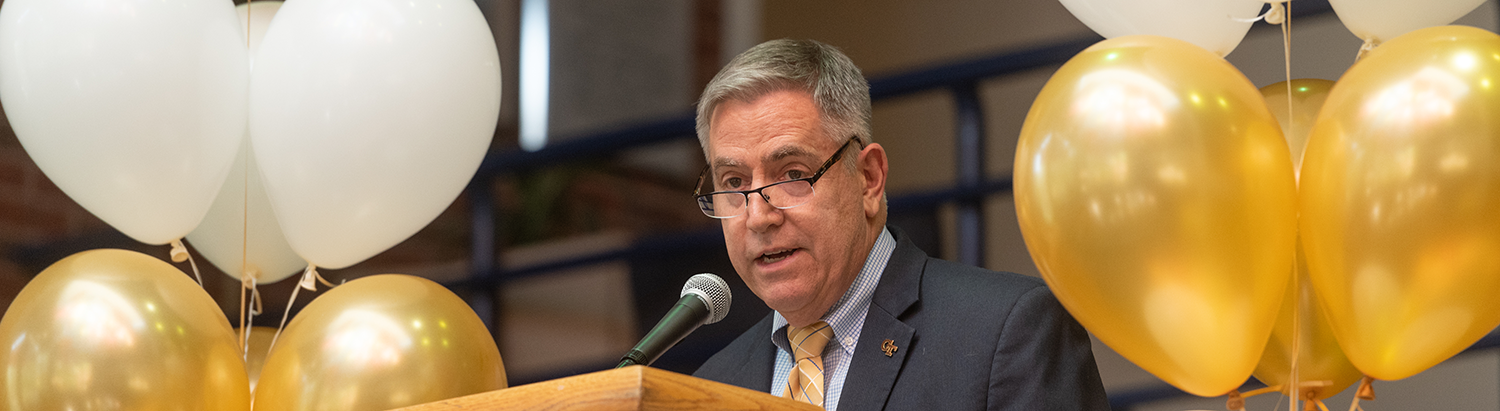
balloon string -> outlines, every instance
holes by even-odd
[[[1290,1],[1284,7],[1284,20],[1280,23],[1282,31],[1284,44],[1284,63],[1286,80],[1287,96],[1287,129],[1292,131],[1295,127],[1295,120],[1293,104],[1290,47],[1291,28]],[[1272,4],[1273,13],[1277,10],[1281,10],[1282,4]],[[1292,369],[1294,373],[1296,372],[1295,350],[1293,356]],[[1293,164],[1294,168],[1300,166],[1299,164]],[[1268,18],[1268,22],[1276,24]]]
[[[171,260],[176,263],[180,263],[185,260],[188,261],[198,284],[203,288],[203,283],[201,275],[197,266],[194,260],[180,239],[170,241],[171,249],[169,253]]]
[[[248,276],[241,275],[240,303],[238,304],[239,314],[238,313],[240,346],[242,353],[242,359],[248,359],[248,334],[246,324],[246,303],[248,284]]]
[[[1283,35],[1284,73],[1286,78],[1287,118],[1287,131],[1294,130],[1296,118],[1293,104],[1290,44],[1291,32],[1291,27],[1290,1],[1285,4],[1273,3],[1267,19],[1268,23],[1277,24],[1279,19],[1281,31]],[[1291,342],[1293,348],[1291,354],[1288,380],[1290,384],[1288,397],[1289,411],[1295,411],[1300,392],[1301,380],[1300,382],[1299,357],[1301,344],[1300,305],[1294,302],[1292,309],[1292,335]],[[1299,274],[1294,266],[1291,277],[1296,295],[1300,296],[1300,287]],[[1300,167],[1298,163],[1293,167]]]
[[[203,285],[203,281],[199,269],[196,264],[195,259],[189,253],[187,260],[188,261],[196,279],[201,288]]]
[[[248,362],[249,341],[252,328],[246,326],[247,322],[253,325],[253,316],[259,313],[259,293],[255,286],[255,277],[247,271],[248,260],[248,155],[246,161],[243,166],[242,202],[242,228],[241,277],[242,281],[241,296],[241,322],[242,354],[244,359]],[[248,56],[251,39],[251,23],[254,11],[252,0],[247,0],[246,5],[245,38]],[[246,312],[246,289],[251,290],[251,305],[247,316]]]
[[[1281,391],[1285,384],[1281,384],[1279,385],[1269,386],[1246,392],[1241,395],[1244,398],[1246,398],[1268,393],[1277,392]]]
[[[325,286],[331,288],[337,286],[330,282],[323,277],[315,270],[315,266],[309,264],[309,266],[303,277],[299,282],[299,287],[307,289],[311,291],[316,291],[316,284],[321,283]]]
[[[1296,387],[1288,384],[1280,384],[1252,390],[1244,393],[1232,389],[1227,395],[1226,408],[1232,411],[1245,411],[1245,398],[1281,391],[1285,388],[1291,389]],[[1321,407],[1322,411],[1328,411],[1326,406],[1319,400],[1315,399],[1318,391],[1308,391],[1304,394],[1306,398],[1305,411],[1316,411],[1313,407]],[[1321,380],[1304,382],[1299,385],[1309,388],[1327,387],[1333,385],[1332,381]],[[1290,410],[1296,408],[1296,397],[1292,397]],[[1373,391],[1370,395],[1367,399],[1373,399]],[[1366,389],[1363,385],[1361,390]]]
[[[1360,400],[1375,400],[1375,395],[1372,384],[1373,378],[1365,375],[1361,380],[1355,396],[1350,407],[1350,411],[1365,411],[1360,405]]]
[[[242,184],[242,202],[241,275],[242,284],[241,293],[241,330],[247,330],[246,323],[253,325],[253,316],[259,313],[257,309],[251,307],[249,316],[245,314],[246,309],[245,290],[250,289],[252,303],[258,299],[258,292],[255,287],[255,281],[259,274],[249,269],[248,256],[248,169],[249,156],[248,152],[245,157],[246,161],[242,165],[242,175],[244,184]],[[249,338],[248,331],[242,331],[242,337],[243,353],[248,357]],[[247,2],[247,16],[251,11]],[[248,148],[247,144],[241,148]],[[247,28],[249,23],[247,18]]]
[[[1272,4],[1271,14],[1281,13],[1278,17],[1283,35],[1284,65],[1286,81],[1287,115],[1287,131],[1295,129],[1294,101],[1292,90],[1291,59],[1290,48],[1291,28],[1290,1],[1284,5],[1277,3]],[[1303,307],[1294,300],[1292,308],[1292,331],[1291,342],[1292,346],[1289,371],[1289,393],[1288,397],[1289,411],[1295,411],[1297,402],[1301,395],[1301,386],[1299,365],[1300,361],[1299,357],[1301,344],[1301,318]],[[1292,273],[1293,288],[1296,292],[1295,297],[1301,295],[1302,290],[1298,270],[1294,266]],[[1267,21],[1273,24],[1272,19],[1268,18]],[[1294,167],[1301,166],[1295,163]],[[1296,252],[1295,246],[1292,252]]]
[[[1290,0],[1267,0],[1266,2],[1272,5],[1270,10],[1256,17],[1247,19],[1241,18],[1230,17],[1230,20],[1243,23],[1251,23],[1263,20],[1270,24],[1280,24],[1286,15],[1285,11],[1280,7],[1282,3],[1288,2]]]
[[[267,350],[268,352],[272,350],[276,344],[285,327],[290,311],[294,304],[299,291],[304,288],[316,291],[310,284],[314,284],[310,278],[319,277],[315,265],[309,264],[304,272],[303,277],[298,286],[294,288],[292,293],[285,308],[283,317],[271,342]]]
[[[260,293],[258,289],[258,277],[252,277],[251,286],[252,307],[250,310],[250,315],[252,319],[252,325],[253,323],[253,317],[263,314],[263,301]]]
[[[255,333],[255,327],[244,327],[246,328],[239,331],[245,334],[245,350],[239,350],[246,354],[244,358],[246,363],[251,362],[251,333]]]
[[[253,317],[262,313],[262,308],[260,294],[257,287],[257,283],[258,273],[252,272],[246,272],[242,277],[241,287],[240,320],[242,353],[248,358],[249,340],[249,328],[246,324],[253,325]],[[247,305],[246,298],[247,290],[249,294],[249,301]],[[246,312],[248,304],[248,313]]]
[[[251,26],[251,22],[253,19],[253,5],[251,4],[254,0],[246,0],[246,14],[245,31],[245,35],[247,50],[247,55],[251,41],[251,37],[250,33],[252,29]]]
[[[263,311],[261,295],[258,290],[258,286],[256,277],[252,277],[250,282],[252,307],[249,311],[249,327],[245,327],[245,351],[247,355],[246,359],[248,360],[248,353],[250,337],[250,330],[253,329],[253,317],[260,315]]]
[[[248,354],[249,346],[248,342],[250,337],[250,327],[245,326],[248,322],[245,314],[246,308],[246,291],[249,282],[242,278],[241,297],[240,312],[241,310],[239,335],[242,355],[242,360],[248,361]]]
[[[1235,389],[1230,391],[1227,395],[1226,408],[1232,411],[1245,411],[1245,398],[1272,392],[1279,392],[1284,385],[1275,385],[1254,390],[1242,393]]]

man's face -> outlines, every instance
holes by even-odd
[[[866,200],[870,188],[865,173],[849,170],[846,161],[865,162],[866,151],[881,149],[873,143],[862,151],[856,143],[813,186],[815,193],[809,203],[791,209],[777,209],[752,193],[742,215],[721,220],[729,257],[741,277],[756,295],[798,327],[815,321],[840,298],[856,276],[873,241],[870,226],[878,203]],[[749,102],[729,100],[719,105],[713,113],[708,144],[711,190],[749,190],[789,179],[810,177],[850,136],[835,139],[826,135],[810,95],[799,91],[776,91]],[[884,161],[882,150],[879,188],[883,189]]]

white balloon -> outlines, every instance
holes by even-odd
[[[445,209],[469,182],[486,152],[495,128],[500,105],[500,66],[490,29],[473,0],[296,0],[281,7],[260,48],[251,82],[250,137],[270,200],[292,248],[312,265],[335,269],[358,263],[396,244],[418,231]]]
[[[44,173],[72,199],[120,231],[145,244],[164,244],[183,237],[202,220],[226,175],[246,128],[247,62],[232,3],[221,0],[9,0],[0,9],[0,100],[23,147]]]
[[[1360,39],[1379,44],[1416,29],[1449,24],[1472,11],[1486,0],[1427,0],[1416,2],[1409,0],[1329,0],[1330,4],[1340,19],[1348,29]]]
[[[1238,45],[1253,24],[1247,20],[1255,18],[1266,3],[1261,0],[1059,0],[1071,13],[1086,25],[1104,37],[1109,38],[1131,35],[1156,35],[1175,38],[1192,43],[1223,56],[1227,55]]]
[[[290,247],[277,221],[261,182],[257,163],[247,140],[235,160],[224,184],[203,222],[186,237],[201,254],[222,271],[238,281],[247,272],[261,284],[277,282],[299,272],[307,265]]]
[[[266,195],[255,158],[246,139],[242,144],[226,179],[205,218],[186,238],[208,260],[226,274],[238,280],[248,273],[260,283],[274,283],[300,271],[306,264],[288,245]],[[252,68],[256,53],[269,23],[282,2],[278,1],[255,1],[235,7],[243,30],[247,32],[248,59]]]

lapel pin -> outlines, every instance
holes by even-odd
[[[885,339],[881,347],[882,350],[887,357],[892,357],[895,352],[897,351],[898,347],[894,345],[894,341],[890,339]]]

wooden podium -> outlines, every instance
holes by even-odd
[[[626,410],[792,410],[817,411],[823,408],[755,391],[658,369],[638,365],[623,368],[580,375],[402,408],[398,411],[545,410],[594,410],[603,411]]]

